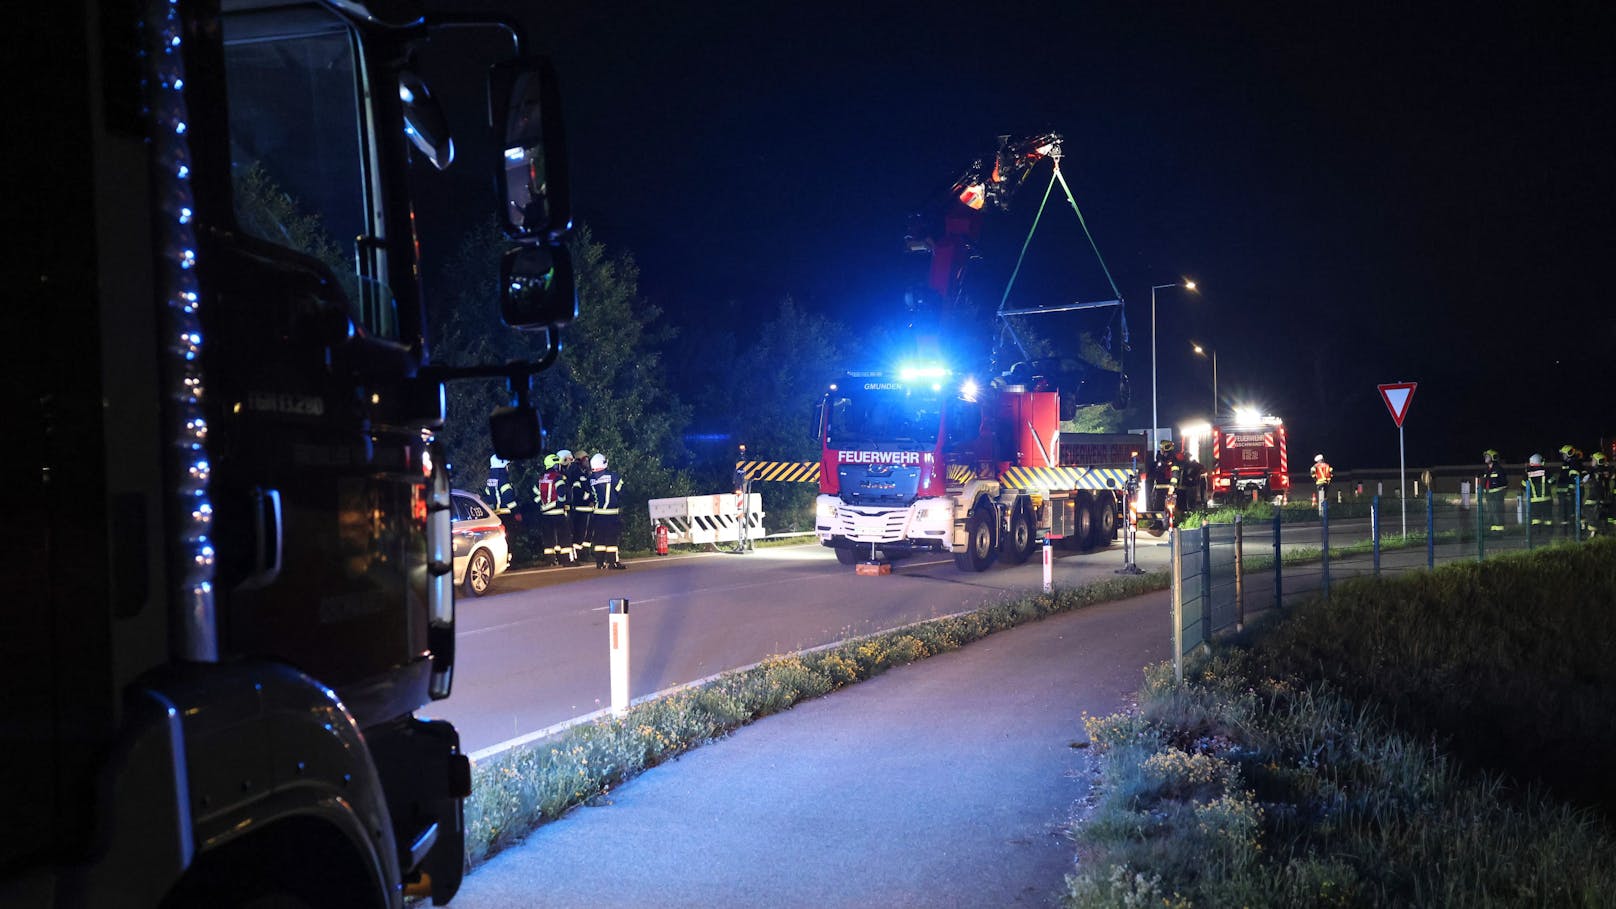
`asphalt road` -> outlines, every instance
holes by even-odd
[[[500,576],[493,595],[458,601],[456,676],[452,696],[422,713],[452,721],[461,732],[463,749],[473,754],[610,706],[607,605],[611,598],[629,598],[632,630],[631,689],[635,698],[756,662],[764,658],[977,607],[997,598],[1042,587],[1040,555],[1021,566],[996,565],[982,573],[960,572],[947,557],[917,557],[899,563],[892,575],[867,578],[838,563],[828,549],[811,544],[763,548],[744,555],[710,554],[637,560],[624,572],[598,572],[591,567],[538,570]],[[1118,543],[1106,550],[1083,554],[1055,551],[1053,574],[1056,585],[1074,585],[1112,576],[1125,562]],[[1146,570],[1166,567],[1169,547],[1141,534],[1137,562]],[[1157,633],[1168,634],[1165,618]]]
[[[1082,716],[1120,710],[1142,682],[1141,667],[1168,657],[1168,593],[1161,593],[1105,604],[1025,625],[796,706],[640,775],[610,795],[542,827],[471,873],[452,905],[465,909],[532,907],[998,907],[1055,905],[1076,850],[1064,833],[1090,786]]]

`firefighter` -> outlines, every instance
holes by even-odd
[[[1507,477],[1498,451],[1489,448],[1484,454],[1484,471],[1480,479],[1479,490],[1483,517],[1492,532],[1502,532],[1504,528],[1504,500],[1507,487]]]
[[[1556,522],[1562,535],[1570,536],[1576,532],[1578,499],[1579,495],[1586,497],[1580,486],[1583,477],[1582,452],[1573,445],[1567,444],[1560,448],[1561,462],[1552,476],[1550,484],[1555,505]]]
[[[1333,469],[1320,453],[1315,455],[1314,463],[1310,471],[1316,487],[1316,502],[1322,506],[1327,499],[1330,485],[1333,477]]]
[[[496,514],[504,515],[510,513],[517,503],[515,491],[508,474],[508,461],[501,459],[496,455],[490,455],[489,474],[485,484],[484,498],[493,508]]]
[[[596,453],[591,457],[589,482],[592,490],[593,512],[589,525],[590,547],[593,553],[597,570],[609,568],[621,570],[627,567],[619,558],[621,489],[623,484],[621,477],[609,470],[607,457],[602,453]]]
[[[1550,477],[1545,467],[1542,454],[1532,454],[1529,459],[1523,479],[1523,494],[1527,499],[1531,526],[1540,526],[1553,523],[1550,511]]]
[[[583,565],[587,543],[587,532],[589,517],[593,510],[587,478],[586,464],[581,451],[577,457],[569,450],[563,449],[558,454],[563,475],[570,529],[572,564]]]
[[[1159,497],[1158,507],[1163,511],[1175,511],[1176,501],[1176,487],[1181,475],[1181,469],[1176,457],[1176,446],[1172,440],[1162,440],[1159,444],[1159,451],[1153,466],[1152,479]]]
[[[538,524],[543,545],[541,564],[568,565],[574,562],[569,518],[566,508],[567,490],[558,455],[552,454],[545,457],[543,463],[545,471],[533,488],[533,499],[538,512]]]
[[[1584,507],[1583,512],[1584,526],[1590,535],[1610,532],[1610,526],[1616,519],[1611,510],[1611,499],[1612,493],[1610,464],[1603,452],[1595,452],[1590,459],[1590,464],[1584,478]]]

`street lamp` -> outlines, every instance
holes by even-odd
[[[1153,454],[1158,449],[1157,429],[1159,425],[1158,410],[1156,355],[1156,290],[1177,287],[1193,292],[1197,289],[1194,280],[1186,280],[1180,283],[1151,286],[1151,330],[1152,406],[1151,449]]]
[[[1217,391],[1217,361],[1215,349],[1208,350],[1198,343],[1191,341],[1193,353],[1205,357],[1210,357],[1212,368],[1212,387],[1214,399],[1214,405],[1212,411],[1212,420],[1216,422],[1219,403]]]

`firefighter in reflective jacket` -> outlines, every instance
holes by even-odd
[[[1596,452],[1591,456],[1589,468],[1585,475],[1584,498],[1584,514],[1585,526],[1589,534],[1610,533],[1616,523],[1616,514],[1612,514],[1612,494],[1610,462],[1602,452]]]
[[[564,481],[566,505],[569,516],[572,557],[574,564],[582,564],[588,542],[587,531],[589,520],[593,507],[588,484],[587,463],[582,457],[582,451],[576,459],[570,450],[563,449],[558,453]]]
[[[625,569],[626,565],[619,560],[619,543],[621,531],[620,514],[622,479],[609,468],[605,454],[597,453],[590,460],[591,473],[589,480],[593,496],[594,511],[589,524],[590,542],[597,569]]]
[[[1575,527],[1579,493],[1583,494],[1580,488],[1583,471],[1582,461],[1583,453],[1572,445],[1566,444],[1559,451],[1563,460],[1552,476],[1550,485],[1556,508],[1556,521],[1562,533],[1570,535]]]
[[[1490,449],[1484,452],[1484,471],[1480,479],[1480,498],[1484,518],[1493,532],[1500,532],[1504,530],[1504,500],[1507,488],[1507,479],[1498,451]]]
[[[515,490],[508,476],[508,461],[501,459],[496,455],[491,455],[489,463],[489,474],[485,484],[484,498],[493,508],[497,514],[509,514],[517,503]]]
[[[1311,472],[1316,488],[1316,501],[1321,504],[1326,501],[1333,476],[1333,470],[1322,454],[1316,454]]]
[[[546,455],[543,463],[545,471],[533,488],[533,497],[538,513],[538,522],[542,544],[541,564],[565,565],[574,563],[569,518],[566,508],[566,486],[558,455]]]
[[[1545,468],[1542,454],[1532,454],[1529,459],[1523,479],[1523,493],[1527,499],[1531,525],[1538,526],[1551,524],[1549,483],[1550,478]]]

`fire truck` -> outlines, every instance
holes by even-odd
[[[13,522],[7,617],[0,644],[8,679],[3,717],[5,823],[0,826],[0,904],[7,907],[202,906],[264,905],[400,907],[409,895],[447,903],[464,870],[462,806],[471,772],[452,725],[415,714],[450,693],[456,659],[450,489],[440,443],[448,380],[503,378],[511,401],[488,416],[493,448],[505,459],[532,457],[541,445],[531,378],[552,362],[577,303],[564,241],[570,223],[555,76],[545,60],[528,56],[518,24],[456,14],[436,19],[408,0],[83,0],[35,6],[11,32],[22,44],[6,57],[30,158],[7,195],[8,257],[28,272],[10,291],[15,344],[7,357]],[[431,38],[483,28],[501,57],[466,73],[468,87],[486,78],[487,156],[473,163],[497,189],[507,236],[498,301],[508,327],[530,331],[532,356],[516,362],[446,368],[431,359],[420,283],[416,201],[455,155],[446,114],[415,62]]]
[[[1247,499],[1254,494],[1270,500],[1282,501],[1288,496],[1290,487],[1286,429],[1281,418],[1253,410],[1238,410],[1231,419],[1216,424],[1202,423],[1182,427],[1180,432],[1185,450],[1191,458],[1209,466],[1206,473],[1206,494],[1209,505]]]
[[[951,553],[960,570],[984,571],[1001,555],[1012,564],[1024,563],[1043,537],[1084,548],[1107,545],[1116,535],[1140,482],[1138,464],[1148,445],[1144,435],[1061,433],[1060,395],[1035,376],[1032,385],[1011,384],[1001,377],[985,387],[938,367],[920,365],[890,372],[851,372],[830,388],[817,411],[817,433],[821,440],[820,491],[816,504],[816,534],[843,564],[899,558],[915,552]]]

